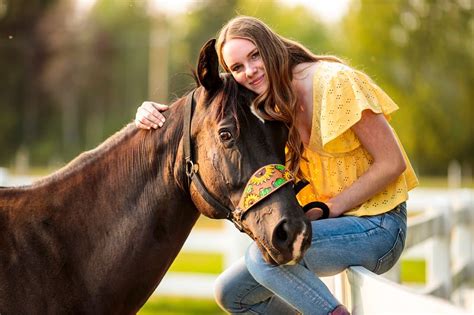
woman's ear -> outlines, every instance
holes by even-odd
[[[201,49],[199,56],[197,68],[198,81],[208,92],[212,92],[220,88],[223,83],[222,79],[220,78],[219,71],[218,55],[215,49],[215,45],[216,39],[213,38],[208,41]]]

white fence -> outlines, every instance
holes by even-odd
[[[411,193],[408,203],[409,216],[405,255],[401,257],[416,256],[425,259],[427,267],[427,282],[425,286],[417,288],[409,288],[397,284],[400,279],[400,269],[398,265],[382,277],[374,274],[360,267],[351,267],[344,273],[334,277],[329,277],[324,280],[337,297],[352,309],[353,314],[469,314],[467,310],[474,311],[474,292],[472,286],[474,275],[474,191],[466,189],[446,190],[416,189]],[[226,267],[241,256],[250,242],[248,237],[238,232],[231,223],[226,222],[224,230],[214,231],[193,230],[183,248],[184,251],[214,252],[224,254]],[[154,294],[161,295],[174,295],[212,298],[215,275],[186,273],[168,273]],[[32,178],[12,178],[0,168],[0,185],[18,185],[30,182]],[[453,306],[448,300],[454,301],[465,309]],[[421,213],[415,216],[409,215],[415,211]]]
[[[400,285],[400,268],[397,264],[392,270],[383,276],[378,276],[360,267],[349,268],[344,274],[323,279],[339,299],[351,307],[354,314],[463,314],[468,312],[461,308],[453,306],[448,300],[455,301],[465,309],[474,310],[474,292],[468,281],[473,283],[474,271],[474,192],[470,190],[445,190],[417,189],[412,192],[408,203],[409,213],[419,212],[418,216],[409,215],[406,245],[406,252],[402,257],[418,256],[426,261],[427,270],[425,287],[411,288]],[[249,243],[249,239],[235,230],[232,224],[226,224],[225,231],[209,232],[193,231],[183,249],[184,250],[224,253],[228,264],[240,257]],[[195,296],[202,297],[212,297],[212,284],[215,278],[209,275],[169,274],[163,280],[155,294],[174,294]]]
[[[353,314],[470,314],[474,311],[474,291],[472,286],[474,277],[474,192],[470,190],[428,190],[418,189],[413,192],[407,207],[412,210],[423,210],[422,214],[408,219],[409,229],[407,235],[405,256],[416,255],[425,259],[427,266],[426,276],[427,282],[425,286],[417,288],[409,288],[399,285],[400,273],[399,265],[394,267],[385,277],[380,277],[360,267],[351,267],[345,274],[334,280],[339,284],[339,291],[335,291],[344,303],[352,308]],[[454,301],[458,307],[453,306]]]

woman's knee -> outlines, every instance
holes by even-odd
[[[248,272],[245,265],[244,259],[242,258],[227,269],[223,273],[219,275],[214,284],[214,293],[215,299],[219,306],[228,312],[238,312],[242,307],[242,301],[246,299],[247,292],[251,290],[257,284]]]
[[[249,247],[245,256],[245,263],[248,270],[255,280],[262,284],[266,278],[265,274],[273,268],[274,266],[271,265],[264,260],[262,255],[258,246],[254,243]]]
[[[224,274],[220,274],[217,278],[214,284],[214,295],[216,303],[223,309],[227,311],[231,311],[235,306],[235,297],[236,283],[231,281],[230,282]]]

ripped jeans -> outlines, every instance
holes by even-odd
[[[346,216],[337,218],[312,221],[312,244],[301,261],[295,265],[274,266],[265,262],[256,244],[252,243],[245,256],[221,274],[214,285],[217,303],[226,311],[233,314],[293,314],[299,312],[305,315],[327,314],[340,304],[319,277],[334,275],[341,272],[350,266],[362,266],[379,275],[389,270],[396,262],[403,251],[407,227],[406,222],[406,203],[403,202],[391,211],[379,215],[362,217]]]

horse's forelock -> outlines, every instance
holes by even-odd
[[[239,117],[239,113],[242,109],[241,106],[244,105],[239,103],[241,91],[240,92],[238,83],[234,80],[230,74],[222,74],[221,77],[224,82],[222,89],[218,91],[212,100],[212,110],[211,117],[217,122],[223,120],[226,116],[230,114],[233,118],[236,123],[237,133],[236,137],[240,131]]]

